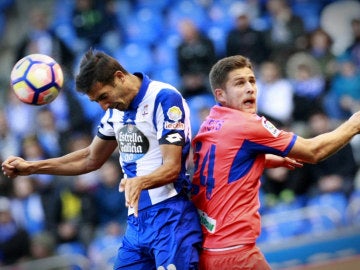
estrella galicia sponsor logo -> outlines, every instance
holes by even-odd
[[[149,148],[149,142],[147,138],[136,126],[131,124],[128,124],[119,130],[119,141],[120,153],[121,157],[124,162],[134,162],[142,157],[148,152]]]

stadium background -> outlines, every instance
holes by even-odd
[[[110,31],[104,40],[105,45],[100,48],[112,53],[131,71],[143,71],[149,74],[152,78],[167,81],[181,88],[181,78],[177,70],[175,51],[181,40],[177,27],[182,17],[188,17],[195,22],[204,33],[213,40],[218,58],[224,55],[226,34],[233,27],[234,21],[232,15],[243,10],[243,2],[248,5],[246,11],[253,12],[252,23],[255,29],[264,31],[271,26],[267,18],[266,7],[266,0],[251,1],[209,0],[174,0],[151,0],[119,1],[102,1],[112,3],[115,22],[119,23],[115,28],[115,33]],[[259,244],[274,269],[345,269],[358,269],[360,262],[360,194],[358,185],[355,178],[354,196],[351,201],[348,197],[346,202],[336,201],[336,197],[327,196],[319,200],[319,204],[306,207],[284,202],[268,207],[272,209],[263,209],[263,227],[264,233],[259,240]],[[5,111],[9,104],[9,76],[12,66],[16,61],[17,54],[16,50],[20,41],[29,32],[29,13],[35,6],[44,9],[48,12],[51,27],[59,38],[65,42],[74,53],[74,61],[66,78],[71,92],[71,73],[76,72],[78,61],[86,46],[76,38],[71,19],[71,12],[74,2],[70,0],[31,0],[27,1],[15,0],[1,0],[0,5],[1,10],[0,25],[0,57],[1,61],[0,70],[0,108]],[[335,41],[331,50],[337,57],[341,57],[342,53],[354,40],[350,26],[351,19],[360,16],[360,1],[328,1],[293,0],[289,2],[293,11],[303,19],[307,33],[320,26],[329,31]],[[90,111],[83,112],[86,118],[99,118],[101,113],[85,99],[80,97],[78,102]],[[63,254],[68,262],[72,261],[79,267],[87,268],[90,260],[86,256]],[[55,266],[60,258],[56,254],[48,260],[39,260],[40,269],[52,269],[49,265]],[[331,4],[346,3],[336,11],[329,11]],[[31,108],[31,115],[36,116],[38,108]],[[359,143],[355,140],[353,144],[355,155]],[[315,230],[309,230],[310,224],[318,224]],[[36,268],[38,265],[28,261],[27,265]],[[294,234],[294,228],[305,228],[298,231]],[[265,205],[265,194],[261,198]],[[94,127],[88,131],[93,133]],[[1,179],[2,184],[7,179]],[[357,158],[357,167],[360,164]],[[66,132],[72,133],[71,129]]]

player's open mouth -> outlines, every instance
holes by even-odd
[[[249,106],[250,105],[256,104],[255,103],[255,99],[246,99],[244,102],[244,104]]]

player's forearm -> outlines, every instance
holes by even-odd
[[[160,146],[163,158],[162,165],[149,174],[145,176],[141,176],[141,189],[149,189],[154,188],[168,184],[175,181],[179,176],[181,169],[181,161],[182,147],[174,145],[167,145],[165,144]]]
[[[316,137],[307,140],[309,145],[312,150],[312,158],[311,162],[316,163],[325,159],[335,153],[343,147],[350,142],[350,141],[355,135],[359,133],[359,128],[351,122],[347,121],[340,126],[336,129],[330,132],[316,136]]]
[[[32,174],[42,174],[65,175],[78,175],[86,173],[91,171],[97,169],[97,167],[93,165],[89,159],[88,153],[88,149],[81,149],[83,150],[76,151],[61,157],[53,158],[44,160],[34,161],[29,162],[30,166],[30,170]]]
[[[154,188],[168,184],[173,182],[179,177],[180,167],[181,166],[173,166],[164,164],[161,166],[150,174],[149,174],[145,176],[141,176],[141,181],[142,189],[149,189]]]

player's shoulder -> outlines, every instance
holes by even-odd
[[[150,85],[149,86],[147,93],[148,97],[154,99],[155,104],[160,103],[164,105],[165,104],[170,104],[174,103],[178,104],[182,103],[179,101],[183,100],[183,98],[180,92],[175,87],[170,84],[159,81],[152,81]]]
[[[176,87],[168,83],[162,81],[152,80],[150,84],[149,85],[149,89],[154,90],[152,91],[156,91],[167,90],[165,89],[171,90],[176,92],[180,92],[176,89]]]
[[[212,114],[224,119],[228,119],[235,123],[242,124],[247,123],[252,123],[256,124],[261,122],[262,117],[256,114],[251,113],[243,112],[242,111],[230,108],[219,105],[216,105],[212,107],[211,112]]]

